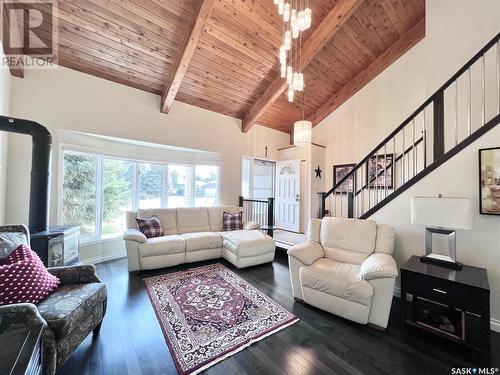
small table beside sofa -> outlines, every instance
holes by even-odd
[[[274,261],[275,245],[273,238],[261,232],[259,224],[254,222],[243,222],[243,230],[223,231],[223,212],[234,214],[241,212],[241,208],[234,206],[216,206],[214,207],[140,209],[136,211],[127,211],[126,216],[126,223],[127,229],[123,237],[126,243],[129,272],[134,271],[162,268],[187,263],[218,258],[222,257],[237,267],[242,268]],[[161,237],[147,238],[138,228],[136,218],[150,218],[154,216],[160,220],[163,233]]]

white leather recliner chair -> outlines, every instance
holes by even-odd
[[[385,330],[388,322],[394,290],[395,280],[398,274],[396,263],[392,256],[395,236],[393,226],[377,224],[374,220],[364,220],[326,217],[322,219],[311,219],[309,226],[308,241],[294,246],[288,250],[289,266],[293,295],[295,299],[350,320]]]

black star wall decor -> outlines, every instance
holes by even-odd
[[[321,171],[319,164],[316,170],[315,168],[316,176],[317,177],[321,178],[321,174],[322,170]]]

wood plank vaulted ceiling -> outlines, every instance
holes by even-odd
[[[293,123],[302,116],[302,98],[299,92],[293,103],[288,103],[279,74],[278,49],[282,42],[282,19],[271,0],[59,0],[58,22],[59,30],[59,64],[66,67],[163,96],[162,109],[167,113],[172,99],[242,119],[244,132],[255,123],[289,133],[293,130]],[[304,95],[305,117],[317,124],[329,114],[424,37],[425,0],[309,0],[313,15],[313,26],[303,35],[303,55],[308,55],[304,70],[305,86]]]

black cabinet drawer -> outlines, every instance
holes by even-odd
[[[404,272],[403,278],[405,279],[406,292],[410,294],[414,294],[420,297],[428,299],[475,313],[479,313],[484,310],[482,305],[483,301],[482,292],[472,287],[431,277],[422,277],[418,274],[410,272]]]

